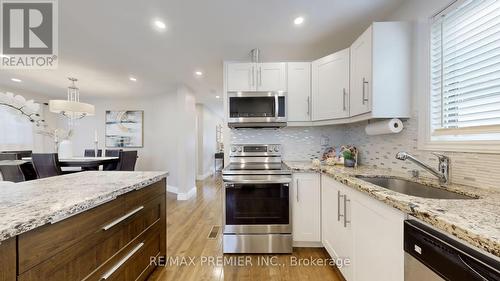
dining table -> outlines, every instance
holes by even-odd
[[[61,167],[71,167],[92,168],[97,168],[102,165],[118,163],[120,157],[73,157],[69,158],[60,158],[59,163]],[[22,160],[30,162],[32,161],[31,157],[23,157]]]

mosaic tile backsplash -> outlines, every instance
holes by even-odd
[[[421,175],[433,177],[429,173],[408,161],[402,161],[395,159],[395,154],[399,151],[406,151],[432,166],[437,167],[437,158],[428,151],[418,150],[417,145],[418,132],[417,117],[404,121],[404,129],[400,134],[373,136],[367,136],[364,130],[367,121],[349,125],[316,127],[289,127],[275,130],[247,129],[231,130],[231,143],[281,143],[284,150],[284,159],[288,161],[301,161],[319,158],[325,148],[329,146],[343,144],[353,144],[359,149],[359,164],[372,165],[382,168],[388,168],[396,171],[409,172],[413,170],[419,170]],[[451,179],[453,183],[489,188],[500,189],[500,154],[485,154],[450,152],[439,152],[451,157]]]
[[[289,127],[278,129],[243,129],[231,130],[231,144],[281,144],[283,151],[283,159],[289,161],[301,161],[319,158],[322,154],[325,148],[334,144],[339,144],[344,142],[347,131],[344,126],[331,126],[327,127]]]
[[[411,154],[430,165],[437,168],[438,163],[437,158],[428,151],[418,150],[417,144],[418,138],[418,131],[417,118],[413,118],[403,122],[405,128],[401,133],[391,135],[367,136],[364,130],[367,123],[363,122],[347,126],[346,139],[355,144],[360,152],[359,159],[361,164],[372,165],[383,168],[389,168],[398,171],[405,171],[418,170],[422,176],[428,176],[433,177],[428,172],[420,168],[411,162],[407,161],[402,161],[395,159],[395,154],[399,151],[405,151]],[[451,158],[451,165],[450,174],[452,183],[476,186],[486,188],[493,188],[500,189],[500,154],[486,154],[451,152],[438,152]]]

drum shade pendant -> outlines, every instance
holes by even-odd
[[[78,79],[70,77],[68,78],[71,82],[71,84],[68,88],[67,95],[67,100],[49,100],[49,110],[54,113],[60,114],[66,117],[72,121],[75,120],[81,119],[87,116],[93,116],[95,113],[95,106],[87,103],[80,102],[79,88],[76,87],[75,83]]]

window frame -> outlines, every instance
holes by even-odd
[[[417,87],[420,87],[415,92],[420,93],[417,100],[418,110],[418,148],[422,150],[462,152],[489,153],[500,153],[500,140],[492,140],[488,141],[482,140],[472,140],[468,141],[460,140],[455,141],[443,140],[433,140],[432,135],[431,114],[430,110],[432,89],[430,84],[431,78],[431,34],[432,24],[437,20],[436,18],[455,9],[468,0],[454,0],[446,7],[425,20],[419,22],[417,29],[417,57],[421,57],[420,66],[421,70],[417,70],[417,78],[422,78],[417,80]]]

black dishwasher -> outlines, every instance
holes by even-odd
[[[404,224],[405,275],[405,281],[421,280],[430,281],[436,280],[463,281],[485,280],[492,281],[500,281],[500,259],[482,253],[438,231],[415,220],[406,220]]]

